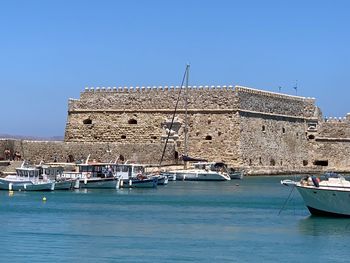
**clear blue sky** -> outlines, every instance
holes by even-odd
[[[191,64],[190,85],[241,85],[277,92],[280,85],[284,93],[295,94],[294,85],[298,80],[298,94],[308,97],[315,97],[325,116],[343,116],[350,111],[349,99],[350,69],[350,1],[248,1],[198,1],[182,0],[166,1],[142,0],[108,1],[104,0],[88,1],[69,0],[31,1],[0,0],[0,61],[1,119],[0,132],[21,135],[50,136],[63,135],[67,116],[67,98],[79,98],[79,93],[87,86],[179,85],[187,61]]]

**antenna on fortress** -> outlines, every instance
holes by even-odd
[[[298,80],[296,80],[295,86],[293,87],[295,90],[297,96],[298,92],[297,94],[298,87],[297,84],[298,86]]]
[[[280,86],[278,88],[280,94],[281,92],[282,87]]]

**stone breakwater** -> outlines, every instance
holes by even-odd
[[[179,157],[185,153],[185,122],[188,128],[187,147],[188,155],[215,161],[223,161],[233,166],[242,168],[252,174],[262,174],[300,172],[310,172],[330,170],[339,171],[350,171],[350,162],[348,158],[350,150],[350,114],[342,118],[324,118],[320,109],[316,106],[314,98],[294,96],[237,86],[194,86],[182,90],[174,124],[170,130],[170,125],[176,102],[180,92],[180,87],[167,86],[163,87],[140,87],[86,88],[81,94],[79,99],[70,99],[68,103],[68,117],[65,132],[65,142],[48,142],[10,141],[0,143],[0,147],[6,147],[6,143],[32,159],[57,159],[62,162],[70,158],[76,160],[91,154],[94,159],[108,160],[117,156],[145,163],[158,163],[164,146],[165,139],[169,135],[170,140],[167,148],[165,161],[167,164],[180,163]]]

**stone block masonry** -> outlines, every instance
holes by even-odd
[[[65,132],[65,142],[0,141],[0,149],[10,145],[14,150],[18,149],[27,158],[40,161],[39,159],[65,161],[70,158],[75,160],[84,159],[90,153],[92,158],[106,161],[120,156],[144,163],[158,163],[164,146],[165,138],[169,135],[170,140],[166,152],[165,163],[170,164],[178,163],[181,155],[185,153],[185,124],[187,111],[188,143],[187,147],[189,156],[207,159],[211,161],[223,161],[233,166],[242,168],[251,174],[289,173],[324,171],[350,171],[349,153],[350,145],[350,117],[340,118],[324,118],[320,110],[315,104],[315,99],[288,95],[238,86],[194,86],[182,90],[174,125],[170,130],[170,123],[180,91],[180,87],[167,86],[163,87],[126,87],[104,88],[86,88],[81,94],[79,99],[70,99],[68,103],[68,117]],[[186,110],[185,103],[186,97],[188,102]]]

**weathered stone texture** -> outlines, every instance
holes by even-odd
[[[16,140],[0,140],[0,156],[4,157],[2,148],[3,149],[9,148],[13,154],[16,151],[20,152],[23,159],[35,163],[39,163],[40,161],[51,162],[56,161],[60,162],[73,161],[81,161],[86,159],[90,154],[90,159],[93,159],[101,161],[113,161],[122,156],[126,162],[126,160],[137,162],[153,164],[159,164],[161,154],[163,150],[163,146],[158,144],[144,144],[140,145],[136,144],[132,144],[100,143],[96,142],[92,143],[84,142],[63,142],[59,141],[55,142],[51,141],[38,141]],[[167,147],[165,156],[164,163],[174,163],[174,149],[171,145]]]
[[[46,142],[12,141],[0,142],[0,150],[10,147],[20,150],[24,157],[38,160],[42,158],[51,160],[56,157],[63,162],[71,155],[76,159],[84,158],[90,153],[94,159],[109,160],[119,155],[145,163],[158,163],[168,134],[170,138],[166,152],[165,163],[176,163],[181,155],[185,153],[185,121],[187,116],[188,131],[187,150],[190,156],[203,158],[213,161],[223,161],[231,165],[244,168],[251,173],[274,173],[322,171],[329,169],[341,171],[350,171],[349,155],[350,149],[350,114],[345,118],[324,120],[321,111],[315,104],[315,99],[287,95],[241,87],[204,87],[183,88],[180,98],[174,126],[169,130],[180,88],[170,87],[112,88],[86,89],[78,100],[69,100],[68,118],[65,135],[65,142],[56,143]],[[187,91],[187,111],[185,100]]]

